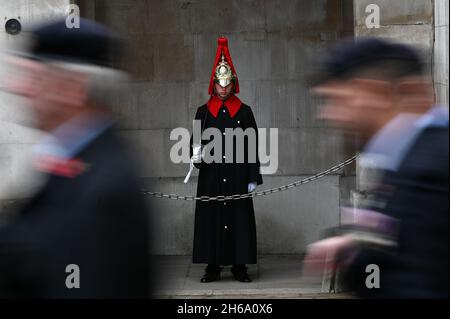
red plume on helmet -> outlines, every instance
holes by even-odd
[[[234,93],[239,93],[239,83],[237,78],[236,73],[229,51],[228,46],[228,42],[227,38],[221,36],[218,40],[218,45],[215,58],[211,76],[210,81],[209,89],[208,91],[209,95],[213,95],[214,89],[214,80],[216,68],[220,62],[223,54],[227,63],[228,63],[231,68],[232,72],[235,77],[234,86]]]

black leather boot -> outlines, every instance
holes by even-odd
[[[204,283],[214,282],[215,281],[220,280],[220,275],[223,268],[217,265],[208,265],[205,270],[205,274],[204,275],[201,279],[201,282]]]
[[[248,283],[252,282],[252,281],[249,277],[247,271],[247,267],[244,265],[234,265],[231,269],[232,274],[233,274],[235,279],[241,282]]]

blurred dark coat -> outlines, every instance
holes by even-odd
[[[252,198],[230,201],[214,201],[206,202],[196,201],[193,259],[193,263],[204,263],[221,265],[256,264],[257,245],[256,240],[256,225]],[[220,163],[201,163],[196,165],[200,170],[198,180],[197,196],[209,196],[243,194],[248,193],[248,183],[255,182],[262,185],[262,177],[260,173],[260,163],[256,152],[256,162],[252,163],[248,162],[248,145],[247,140],[244,146],[245,157],[243,163],[236,163],[236,141],[234,147],[234,158],[232,163],[225,163],[225,159]],[[243,103],[239,110],[232,118],[226,106],[222,105],[216,118],[209,111],[207,105],[199,107],[194,119],[202,121],[202,129],[217,128],[224,134],[226,128],[242,128],[245,132],[246,128],[253,128],[257,132],[257,125],[250,107]],[[225,156],[225,135],[222,135],[222,155]],[[205,145],[210,141],[201,141]]]
[[[355,260],[351,269],[357,283],[356,286],[359,294],[364,297],[391,298],[448,298],[449,272],[449,183],[449,132],[448,127],[431,127],[424,129],[396,172],[386,173],[381,183],[389,189],[389,195],[384,195],[385,207],[382,212],[400,220],[398,239],[398,248],[393,255],[387,254],[377,250],[362,249]],[[381,289],[367,289],[364,285],[365,279],[368,275],[365,271],[365,267],[372,263],[380,266]]]
[[[15,298],[149,298],[149,257],[147,211],[133,170],[133,166],[111,129],[107,129],[82,150],[76,157],[89,165],[85,172],[74,178],[67,178],[54,175],[50,175],[47,183],[22,211],[20,219],[14,224],[0,232],[0,297]],[[70,289],[66,288],[66,267],[70,264],[77,264],[80,270],[80,289]]]

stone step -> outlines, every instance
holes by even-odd
[[[161,290],[155,292],[154,297],[160,299],[345,299],[354,298],[350,293],[325,293],[317,288],[267,288],[265,289],[245,289],[211,290],[207,289],[189,290]]]

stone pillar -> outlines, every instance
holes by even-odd
[[[433,23],[434,9],[432,0],[398,0],[394,1],[384,0],[354,0],[355,34],[355,38],[368,37],[377,37],[401,43],[412,45],[418,49],[421,53],[425,63],[427,63],[429,76],[433,76],[433,69],[432,65],[433,59],[434,29]],[[357,189],[353,195],[353,204],[358,207],[361,202],[365,198],[364,194],[367,190],[364,185],[368,185],[363,181],[368,178],[369,172],[366,172],[357,164]],[[367,17],[373,12],[373,4],[379,9],[379,26],[370,28],[366,22]],[[448,4],[446,0],[444,2]]]
[[[432,0],[398,0],[394,1],[386,0],[354,0],[355,20],[355,38],[371,36],[392,40],[396,42],[412,45],[419,49],[423,53],[424,61],[431,66],[433,54],[433,43],[434,36],[433,23],[434,9]],[[366,24],[366,19],[369,13],[365,12],[369,5],[375,5],[379,7],[380,19],[380,24],[379,28],[368,28]],[[430,74],[432,72],[430,67]]]
[[[433,45],[434,55],[433,67],[434,73],[434,81],[436,96],[436,100],[438,104],[449,105],[449,81],[448,83],[449,75],[449,52],[448,54],[449,46],[449,0],[434,0],[434,7],[435,16],[434,21],[434,47]]]

